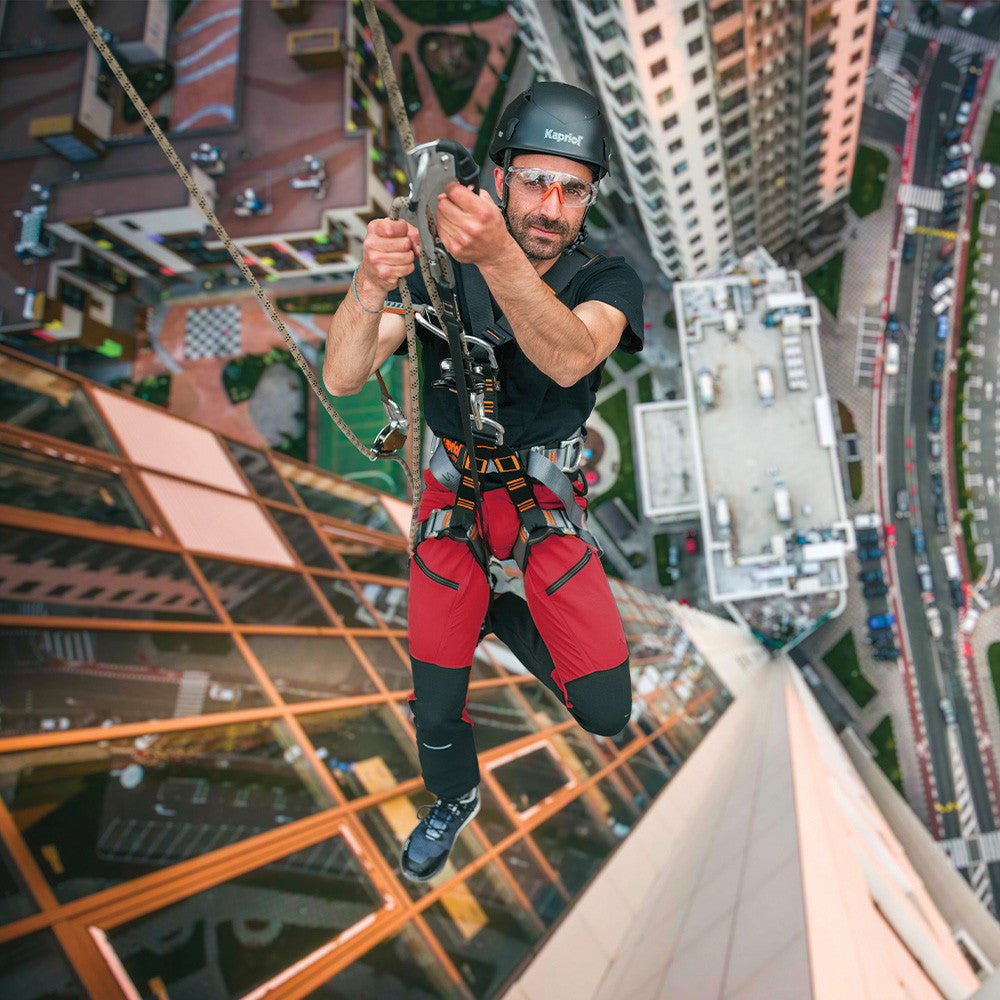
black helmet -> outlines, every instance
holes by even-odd
[[[576,87],[560,82],[541,82],[533,85],[511,101],[504,110],[496,127],[488,152],[494,163],[506,169],[512,156],[520,152],[535,152],[562,156],[587,165],[592,169],[595,182],[607,174],[610,149],[600,107],[592,95]]]

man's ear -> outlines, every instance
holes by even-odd
[[[504,172],[502,168],[497,165],[494,169],[494,174],[497,198],[502,201],[503,191],[503,180]]]

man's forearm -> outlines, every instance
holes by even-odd
[[[586,324],[555,296],[523,255],[516,253],[495,264],[480,265],[480,269],[493,295],[508,321],[523,352],[534,365],[559,384],[565,386],[573,385],[596,367],[601,360],[595,340]]]
[[[368,311],[355,298],[353,290],[349,290],[332,318],[327,336],[323,373],[324,381],[329,392],[336,397],[358,393],[370,377],[375,364],[378,340],[380,313]],[[375,297],[378,293],[362,288],[358,295],[366,294],[366,299]]]

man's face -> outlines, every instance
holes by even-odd
[[[557,258],[575,239],[579,232],[587,206],[572,206],[566,203],[557,187],[550,189],[545,197],[523,193],[512,182],[509,186],[507,217],[510,231],[524,252],[533,259],[544,260]],[[589,167],[573,160],[549,154],[519,154],[512,159],[511,166],[558,172],[588,183],[592,182],[593,174]],[[503,172],[498,166],[495,170],[495,180],[498,196],[502,196]]]

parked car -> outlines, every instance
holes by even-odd
[[[953,188],[966,183],[969,179],[969,171],[963,167],[960,167],[947,172],[941,178],[941,186],[946,189]]]
[[[930,458],[936,460],[941,458],[942,452],[942,444],[940,435],[929,435],[928,440],[928,451]]]
[[[956,205],[955,206],[947,208],[942,212],[939,218],[939,224],[943,227],[950,227],[958,225],[961,215],[961,210],[960,206]]]
[[[949,146],[961,140],[964,130],[959,127],[953,127],[945,132],[942,137],[941,141],[944,146]]]
[[[920,555],[924,553],[926,548],[925,538],[923,530],[920,527],[914,526],[911,529],[911,538],[915,554]]]
[[[934,513],[936,529],[939,534],[943,534],[947,532],[948,528],[947,515],[944,505],[940,500],[935,504]]]
[[[945,364],[945,354],[944,350],[939,348],[935,350],[933,357],[933,369],[935,373],[940,373],[943,371]]]
[[[932,280],[936,283],[952,273],[954,267],[949,263],[943,263],[938,266],[933,275]]]
[[[867,547],[859,548],[858,553],[859,560],[863,562],[875,560],[881,558],[883,554],[883,550],[875,545],[871,547]]]
[[[960,126],[965,126],[969,120],[971,112],[971,100],[962,100],[955,115],[955,123]]]
[[[932,573],[929,564],[925,562],[917,565],[916,570],[919,583],[922,593],[927,594],[933,594],[934,590]]]
[[[859,580],[863,583],[871,583],[884,582],[883,575],[881,569],[870,569],[861,571],[858,575]]]
[[[698,535],[697,531],[692,529],[687,531],[685,535],[685,552],[688,554],[697,554],[699,549],[698,540]]]
[[[952,291],[955,287],[955,281],[954,277],[949,275],[942,279],[931,288],[930,294],[932,299],[936,300],[948,292]]]
[[[886,626],[879,628],[870,630],[866,640],[868,644],[872,645],[883,644],[887,642],[894,642],[894,636],[891,626]]]
[[[902,258],[904,262],[910,262],[914,259],[915,253],[915,241],[912,234],[906,234],[904,238],[902,250]]]
[[[880,536],[878,530],[874,528],[861,528],[856,531],[856,537],[859,543],[867,545],[877,544],[880,540]]]
[[[864,585],[862,589],[863,596],[868,599],[884,596],[888,591],[888,586],[884,583],[869,583]]]
[[[943,476],[939,469],[931,472],[931,485],[932,491],[935,497],[939,498],[943,496]]]
[[[895,493],[895,517],[898,519],[909,518],[911,510],[911,500],[909,490],[905,487],[898,487]]]
[[[876,660],[885,661],[894,660],[898,659],[900,651],[895,646],[876,649],[873,655]]]
[[[968,156],[972,151],[971,145],[966,141],[959,141],[947,147],[945,154],[948,159],[962,159]],[[973,87],[975,85],[973,80]]]
[[[932,307],[932,311],[936,316],[940,316],[950,310],[954,302],[953,298],[950,294],[946,294],[933,303]]]
[[[949,319],[947,315],[942,315],[937,317],[936,324],[936,337],[940,340],[946,340],[949,332]]]
[[[939,404],[935,403],[928,407],[929,428],[933,432],[939,432],[941,428],[941,409]]]
[[[931,402],[936,402],[940,401],[942,394],[942,381],[938,378],[934,378],[930,380],[929,390]]]
[[[894,625],[896,620],[894,614],[888,612],[880,614],[877,614],[869,617],[867,624],[870,629],[875,629],[888,628]]]
[[[963,86],[961,93],[962,101],[971,103],[975,95],[978,81],[974,78],[967,78]]]
[[[918,223],[918,209],[914,206],[908,205],[903,207],[903,229],[904,233],[913,233]]]
[[[942,637],[943,633],[943,628],[940,613],[935,605],[931,604],[925,607],[925,615],[929,632],[933,639],[938,639]]]
[[[955,725],[957,721],[953,706],[948,698],[942,697],[939,701],[939,706],[946,725]]]
[[[961,580],[949,580],[949,585],[950,595],[953,606],[957,609],[962,609],[965,605],[965,597]]]
[[[976,52],[971,59],[967,71],[968,75],[976,77],[981,76],[984,66],[985,58],[983,54]]]
[[[955,249],[955,240],[946,240],[940,247],[938,251],[938,256],[940,260],[945,261],[952,255]]]

